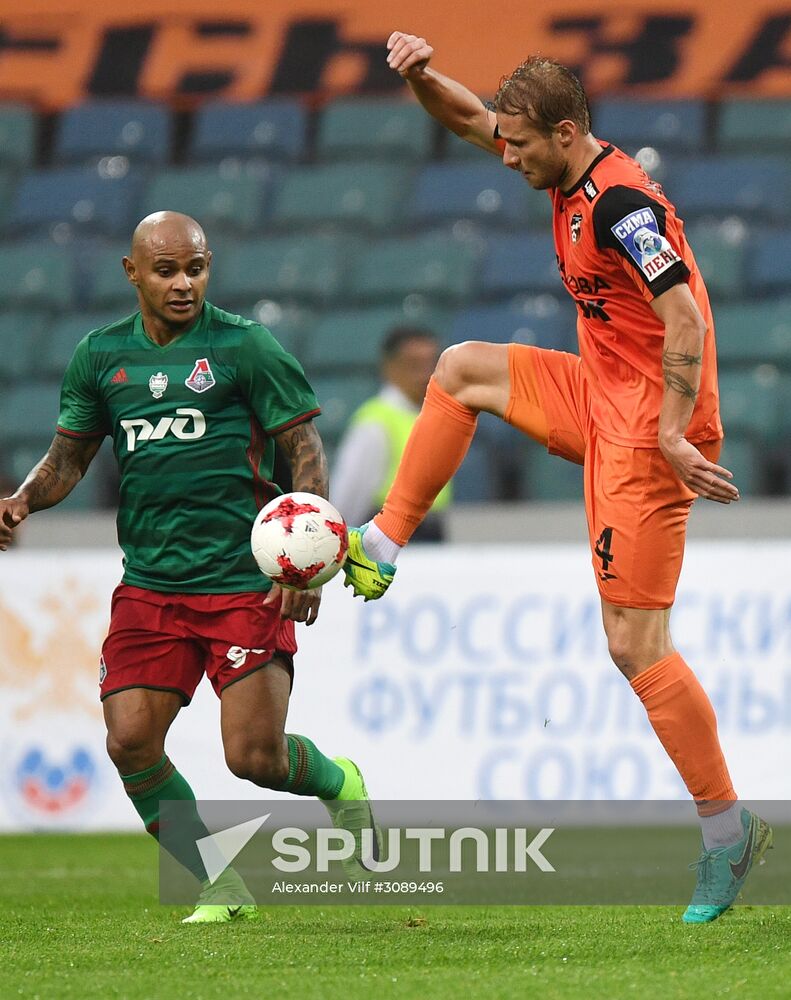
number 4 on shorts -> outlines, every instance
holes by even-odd
[[[602,580],[616,579],[615,574],[608,572],[610,564],[614,562],[614,556],[611,549],[613,529],[612,527],[605,527],[596,542],[595,549],[595,555],[602,560],[602,572],[600,576]]]

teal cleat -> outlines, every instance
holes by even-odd
[[[385,593],[394,578],[396,567],[389,563],[376,561],[369,558],[364,549],[363,537],[368,525],[358,528],[349,528],[349,544],[347,556],[343,568],[346,579],[344,586],[353,588],[354,596],[363,596],[365,601],[378,599]]]
[[[706,923],[717,919],[733,905],[752,866],[757,862],[762,864],[763,855],[772,845],[773,834],[768,824],[757,815],[743,807],[741,814],[744,836],[736,844],[708,851],[704,849],[700,859],[689,867],[697,870],[697,881],[691,902],[681,919],[687,923]]]
[[[359,881],[371,875],[362,860],[363,853],[362,832],[365,828],[372,830],[372,853],[374,862],[379,860],[381,847],[381,832],[375,820],[362,774],[356,764],[347,758],[334,758],[335,763],[344,771],[345,779],[338,798],[322,800],[332,819],[334,827],[347,830],[353,834],[355,842],[355,853],[349,858],[341,861],[341,865],[348,878],[353,881]]]
[[[258,911],[253,898],[243,881],[236,871],[229,867],[211,884],[205,881],[193,913],[181,921],[184,924],[211,923],[225,923],[237,920],[249,920],[258,918]]]

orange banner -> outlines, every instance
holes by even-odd
[[[253,100],[270,94],[311,93],[319,98],[344,93],[402,91],[400,80],[386,67],[384,43],[393,29],[424,35],[435,48],[435,66],[482,94],[493,94],[500,77],[533,51],[554,56],[579,71],[592,97],[605,92],[668,97],[716,97],[724,95],[791,96],[791,5],[761,0],[587,0],[431,0],[383,0],[173,0],[137,0],[129,5],[99,0],[29,0],[15,7],[5,0],[0,8],[0,98],[28,101],[53,110],[92,96],[143,96],[186,108],[206,99]]]

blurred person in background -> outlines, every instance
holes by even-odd
[[[692,900],[682,918],[690,924],[714,921],[735,902],[745,878],[773,841],[768,824],[738,801],[720,743],[714,707],[690,667],[673,645],[669,620],[683,559],[687,518],[697,496],[727,504],[740,499],[730,471],[717,464],[723,434],[720,420],[713,318],[706,287],[672,202],[635,160],[592,134],[589,104],[580,80],[562,63],[533,55],[501,81],[492,106],[429,65],[434,51],[424,38],[396,30],[387,41],[387,64],[401,75],[425,110],[458,136],[494,156],[552,199],[554,240],[560,279],[577,304],[579,355],[516,344],[463,343],[443,352],[381,513],[360,529],[351,529],[345,574],[355,593],[371,600],[382,596],[394,578],[397,555],[466,454],[482,411],[493,413],[565,459],[584,466],[584,494],[590,549],[610,655],[640,700],[654,730],[697,806],[703,841]]]
[[[398,467],[403,450],[424,398],[427,386],[440,354],[440,345],[434,333],[420,327],[396,326],[388,332],[382,344],[380,363],[382,387],[378,394],[362,404],[352,416],[339,446],[331,476],[331,501],[342,513],[349,524],[361,524],[373,516],[382,506]],[[446,484],[413,537],[413,541],[436,542],[444,539],[443,513],[451,500],[451,484]]]

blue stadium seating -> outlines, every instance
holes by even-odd
[[[262,102],[243,104],[209,103],[197,112],[189,150],[190,159],[202,161],[217,161],[232,156],[247,158],[262,158],[289,161],[301,159],[305,149],[307,121],[305,109],[299,101],[289,98],[274,98]]]
[[[410,296],[425,296],[432,302],[452,303],[465,300],[472,292],[475,286],[477,263],[474,248],[442,233],[430,233],[417,237],[382,240],[368,245],[358,253],[351,272],[350,289],[358,302],[402,302]]]
[[[414,222],[430,224],[449,219],[469,219],[502,226],[523,227],[530,223],[530,189],[521,175],[507,169],[495,160],[488,162],[485,158],[482,163],[453,163],[435,164],[425,167],[418,177],[408,213]]]
[[[484,263],[481,282],[481,290],[484,295],[502,297],[508,294],[523,293],[527,291],[547,291],[556,293],[562,289],[561,279],[558,271],[554,243],[551,234],[533,235],[511,235],[489,240],[488,251]]]
[[[746,262],[748,287],[754,292],[763,294],[772,293],[791,293],[791,229],[759,229],[751,243]]]
[[[528,344],[556,350],[576,352],[576,310],[571,301],[567,303],[547,294],[485,306],[474,306],[456,313],[451,327],[450,338],[452,343],[473,340],[495,343],[515,343]]]
[[[128,235],[137,220],[137,204],[142,178],[133,171],[127,171],[119,176],[103,175],[97,168],[75,167],[63,167],[29,172],[22,180],[14,198],[7,225],[8,230],[19,232],[44,232],[60,224],[68,226],[69,231],[95,233],[110,235]]]
[[[340,99],[330,103],[322,110],[316,142],[316,152],[319,160],[340,159],[385,159],[389,162],[398,161],[420,161],[430,155],[434,134],[434,122],[417,103],[402,99],[368,98],[355,97]]]
[[[124,156],[135,162],[157,164],[165,163],[171,150],[171,114],[165,107],[137,100],[107,100],[88,102],[64,111],[57,126],[54,148],[54,161],[60,163],[86,163],[100,157],[111,156]]]
[[[19,104],[0,104],[0,164],[16,169],[29,167],[34,162],[36,141],[36,117],[31,109]]]
[[[597,101],[593,108],[593,132],[599,139],[611,142],[632,156],[640,147],[651,146],[663,150],[698,151],[703,148],[706,136],[706,109],[704,101],[690,100],[639,100],[620,98],[606,98]]]
[[[7,378],[14,379],[35,376],[38,363],[38,347],[41,336],[44,332],[49,316],[48,312],[19,308],[0,312],[0,356],[3,360],[3,373]]]
[[[784,158],[758,155],[750,156],[707,156],[676,161],[670,165],[665,187],[683,219],[704,216],[716,217],[741,216],[765,222],[788,219],[791,214],[791,166]]]
[[[71,255],[64,249],[46,240],[18,243],[0,243],[0,300],[4,307],[30,308],[37,310],[48,308],[65,309],[74,303],[74,262]]]

